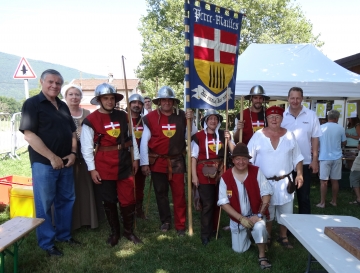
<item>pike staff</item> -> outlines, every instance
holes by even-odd
[[[133,135],[132,119],[131,114],[129,100],[127,84],[125,68],[124,60],[124,56],[122,56],[123,71],[124,77],[125,90],[127,107],[128,121],[128,132],[130,140],[132,141],[133,139],[132,135]],[[131,162],[134,162],[134,156],[133,145],[130,146]],[[133,174],[134,186],[134,195],[136,201],[136,191],[135,174]],[[135,221],[135,225],[136,227],[136,223]]]

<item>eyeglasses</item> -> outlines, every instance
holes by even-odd
[[[267,119],[272,120],[277,120],[277,121],[281,119],[283,117],[279,115],[269,115],[271,116],[267,116]]]

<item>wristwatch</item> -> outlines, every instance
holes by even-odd
[[[260,213],[258,213],[257,216],[262,219],[263,219],[264,216]]]

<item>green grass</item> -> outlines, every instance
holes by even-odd
[[[198,212],[193,211],[193,224],[194,232],[193,236],[178,237],[174,229],[164,234],[159,231],[159,223],[157,208],[152,189],[149,213],[149,220],[137,220],[136,234],[143,240],[144,245],[135,245],[122,237],[118,245],[112,248],[105,244],[109,229],[106,221],[102,222],[99,228],[95,229],[82,228],[74,232],[74,238],[82,242],[82,246],[72,247],[62,244],[57,244],[64,252],[64,256],[60,258],[48,258],[44,252],[37,245],[35,232],[31,233],[23,242],[19,250],[19,272],[55,272],[82,272],[149,272],[153,273],[216,272],[262,272],[257,262],[257,247],[253,244],[248,251],[242,254],[235,253],[231,248],[231,237],[230,232],[220,231],[222,238],[210,242],[207,247],[203,247],[200,240],[200,216]],[[307,251],[296,239],[291,237],[290,241],[294,246],[294,250],[287,250],[283,248],[275,241],[267,254],[272,264],[272,272],[283,273],[291,273],[306,272]],[[327,207],[323,209],[316,208],[320,195],[318,181],[314,176],[311,197],[313,214],[348,215],[360,218],[360,207],[347,204],[356,197],[349,189],[341,189],[338,200],[338,207],[335,208],[329,205],[331,190],[328,191]],[[31,172],[27,152],[21,152],[20,156],[21,160],[4,159],[0,161],[0,177],[11,175],[31,176]],[[6,272],[12,272],[12,257],[6,255]],[[0,214],[0,222],[4,222],[9,218],[7,209]],[[228,217],[222,212],[220,227],[228,224]],[[274,224],[272,236],[275,240],[278,236],[276,224]],[[147,183],[145,190],[147,195],[149,183]]]

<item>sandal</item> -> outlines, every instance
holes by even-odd
[[[262,257],[260,258],[259,256],[258,261],[261,268],[261,269],[265,270],[263,269],[270,269],[272,266],[270,262],[267,258],[268,257]],[[262,264],[262,262],[266,262],[266,264]]]
[[[288,238],[289,237],[279,237],[277,240],[278,243],[282,246],[288,249],[293,249],[293,246],[289,243]],[[286,243],[285,241],[286,239]]]
[[[356,200],[348,203],[351,204],[360,205],[360,202]]]
[[[160,226],[160,230],[163,232],[168,232],[166,231],[170,230],[170,223],[164,223]]]

